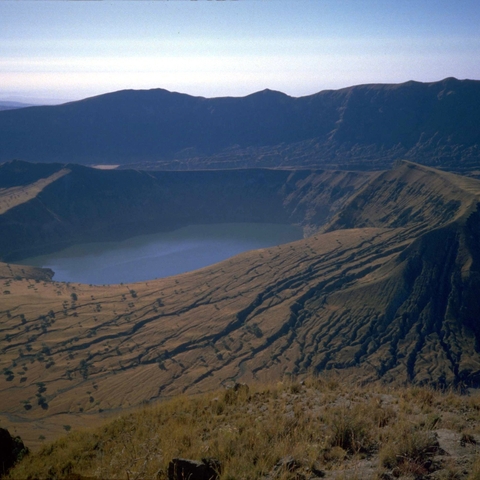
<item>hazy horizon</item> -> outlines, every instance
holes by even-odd
[[[67,99],[49,98],[36,98],[32,97],[6,98],[1,97],[0,102],[7,103],[13,103],[26,104],[27,106],[56,105],[77,101],[96,96],[99,96],[124,90],[126,89],[119,90],[114,90],[78,98]],[[258,92],[261,90],[257,90],[241,95],[225,95],[231,97],[244,97]],[[173,93],[177,93],[194,96],[198,96],[185,91],[169,90]],[[423,83],[436,83],[451,77],[445,77],[437,80],[433,80],[430,82],[420,82]],[[404,82],[396,82],[390,84],[397,84],[406,83],[410,81],[419,82],[413,78]],[[161,87],[153,87],[150,89],[130,89],[133,90],[147,90],[164,89]],[[357,84],[355,85],[348,85],[344,87],[337,88],[339,89],[358,86],[364,84]],[[478,81],[475,79],[461,78],[457,78],[457,80],[473,80]],[[320,90],[317,92],[312,92],[312,94],[319,93],[324,90]],[[302,96],[288,95],[292,97],[301,97]],[[214,97],[202,96],[206,98],[216,98]],[[338,89],[323,89],[326,90],[336,90]],[[279,91],[287,95],[288,93]],[[304,96],[312,95],[310,93]]]
[[[167,1],[145,2],[116,1],[110,2],[28,2],[6,1],[0,3],[0,100],[30,103],[61,103],[119,90],[160,88],[204,97],[243,96],[268,88],[296,97],[365,83],[402,83],[409,80],[432,82],[448,77],[480,79],[480,67],[478,63],[480,8],[477,2],[466,0],[458,6],[446,1],[403,2],[394,5],[376,0],[326,2],[310,1],[240,1],[214,2]]]

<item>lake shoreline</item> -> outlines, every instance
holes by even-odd
[[[280,224],[246,223],[225,224],[193,225],[166,232],[135,236],[118,241],[84,243],[73,245],[53,253],[26,258],[16,263],[50,269],[55,272],[54,281],[74,282],[99,285],[129,283],[167,277],[184,273],[208,266],[246,251],[270,247],[298,240],[304,237],[302,227]]]

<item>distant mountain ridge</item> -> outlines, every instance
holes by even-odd
[[[5,110],[11,110],[20,108],[24,108],[32,106],[34,106],[33,104],[29,104],[20,102],[12,101],[4,101],[0,100],[0,111]]]
[[[38,162],[137,165],[157,169],[186,169],[260,167],[334,167],[362,169],[380,169],[391,166],[398,159],[410,159],[423,164],[463,172],[474,172],[478,169],[480,154],[480,81],[448,78],[439,82],[428,83],[378,84],[355,86],[338,90],[326,90],[313,95],[296,98],[268,89],[245,97],[202,98],[158,89],[144,91],[124,90],[61,105],[14,110],[0,112],[0,162],[16,159]]]

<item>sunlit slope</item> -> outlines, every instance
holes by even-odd
[[[406,227],[415,229],[417,232],[429,230],[452,221],[461,217],[471,210],[478,195],[478,181],[470,178],[436,170],[431,168],[404,161],[395,169],[379,173],[376,180],[365,185],[359,192],[355,194],[330,222],[322,230],[327,231],[356,227]]]
[[[184,392],[189,393],[213,389],[231,380],[245,381],[281,378],[284,374],[302,374],[309,370],[342,369],[344,375],[353,379],[427,383],[441,385],[479,385],[480,357],[477,348],[480,333],[478,325],[480,280],[480,221],[479,214],[480,182],[463,179],[405,162],[392,172],[377,175],[350,200],[326,229],[331,230],[288,245],[245,253],[211,267],[175,277],[135,284],[100,287],[23,279],[3,281],[9,293],[1,296],[1,333],[4,337],[0,360],[4,374],[0,381],[0,400],[11,421],[19,418],[37,422],[66,422],[59,414],[97,414]]]

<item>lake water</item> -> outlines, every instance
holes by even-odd
[[[273,246],[301,239],[303,235],[302,228],[286,225],[262,224],[216,224],[188,226],[171,232],[140,236],[117,242],[107,242],[76,245],[55,253],[24,259],[22,264],[51,268],[55,272],[54,280],[69,282],[77,282],[89,284],[112,284],[142,281],[170,276],[198,269],[218,262],[245,251]]]

